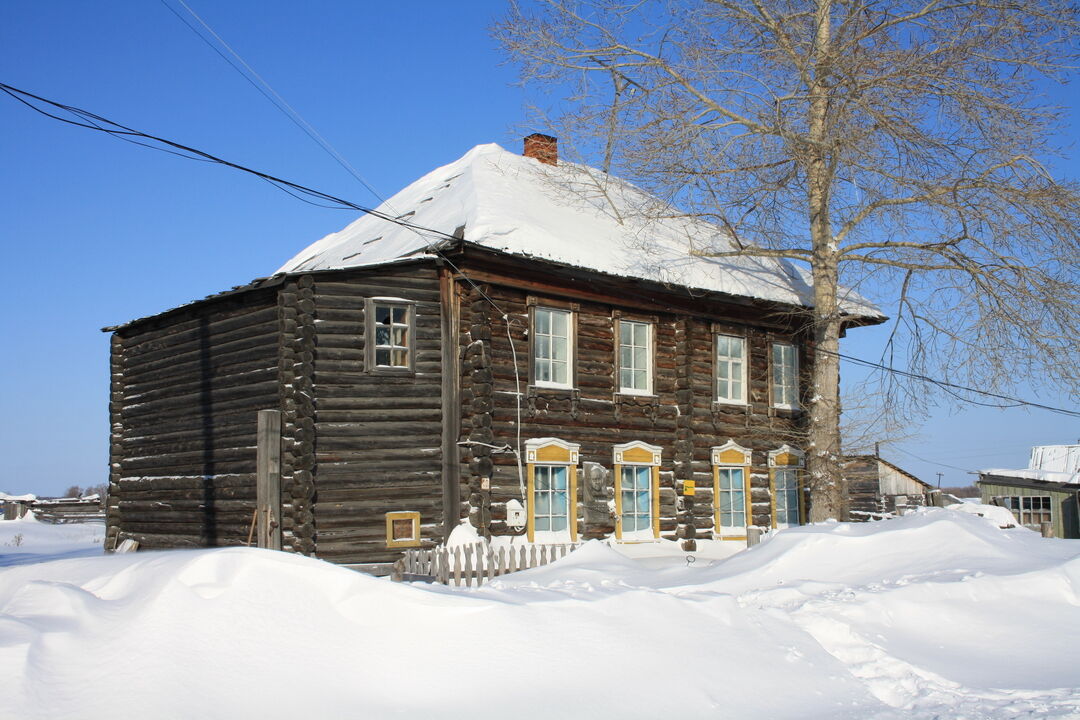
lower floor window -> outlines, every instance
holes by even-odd
[[[568,468],[564,466],[537,465],[534,469],[534,526],[536,531],[565,531],[568,527]]]
[[[1052,523],[1051,496],[1009,496],[1002,498],[1004,506],[1010,510],[1017,519],[1020,524],[1038,530],[1041,523]]]
[[[623,466],[621,474],[621,515],[623,532],[632,532],[642,530],[651,530],[652,526],[651,510],[652,506],[651,492],[652,468],[648,466]]]
[[[737,530],[744,531],[747,524],[745,480],[745,470],[741,468],[722,468],[717,468],[718,478],[718,489],[719,493],[718,502],[720,526],[722,531]]]
[[[798,474],[797,469],[775,469],[773,473],[775,512],[775,521],[778,527],[799,525],[799,506],[798,497],[799,493]]]

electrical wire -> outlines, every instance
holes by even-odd
[[[442,251],[446,245],[459,243],[462,239],[443,231],[418,225],[404,220],[400,217],[360,205],[333,195],[256,170],[221,158],[204,151],[130,128],[85,110],[53,101],[0,82],[0,90],[39,113],[64,123],[104,133],[147,147],[183,157],[217,163],[258,177],[297,197],[290,190],[300,194],[374,216],[418,233],[423,239],[432,239],[426,250],[440,258],[476,292],[497,311],[506,322],[509,336],[510,316]],[[968,387],[895,368],[844,354],[818,348],[817,352],[831,354],[848,362],[932,384],[944,389],[974,393],[1023,406],[1033,407],[1073,417],[1080,417],[1080,412]],[[80,122],[59,116],[30,102],[29,98],[67,112],[85,121]],[[131,140],[135,137],[158,143],[167,147],[161,147]],[[972,401],[950,393],[967,403]],[[442,241],[436,245],[436,238]],[[511,336],[511,349],[514,350]]]
[[[305,119],[248,63],[201,17],[183,0],[176,1],[247,70],[247,74],[229,57],[222,52],[178,12],[164,0],[159,1],[239,74],[316,143],[359,182],[366,189],[382,203],[387,202],[334,147]],[[394,208],[387,206],[393,212]]]
[[[1005,408],[1027,406],[1045,410],[1073,417],[1080,417],[1080,411],[1076,411],[1057,407],[978,389],[960,385],[920,374],[897,369],[892,367],[840,353],[817,348],[816,352],[830,354],[852,363],[932,384],[942,388],[962,401],[990,407]],[[961,397],[950,390],[956,390],[974,393],[1006,401],[1013,404],[1008,405],[988,404]]]
[[[918,460],[934,465],[961,471],[967,473],[972,473],[976,472],[969,469],[956,466],[931,460],[922,457],[898,447],[891,448]]]

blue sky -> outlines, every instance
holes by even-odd
[[[69,486],[104,482],[107,475],[108,337],[99,328],[154,313],[268,274],[303,247],[352,221],[353,214],[304,205],[264,182],[221,167],[179,159],[46,119],[0,96],[0,248],[6,267],[0,370],[7,382],[0,405],[0,428],[7,443],[0,491],[54,494]],[[486,29],[503,12],[503,1],[369,3],[187,0],[189,4],[384,196],[478,144],[492,141],[519,150],[524,94]],[[7,0],[0,5],[0,82],[96,112],[111,119],[370,206],[376,199],[186,27],[162,2]],[[1080,422],[1042,411],[973,409],[958,412],[941,409],[922,426],[920,437],[885,449],[883,455],[930,482],[967,484],[966,469],[1024,465],[1032,444],[1078,441]],[[859,357],[877,358],[884,335],[881,330],[852,331],[843,351]]]

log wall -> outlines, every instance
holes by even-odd
[[[386,547],[385,515],[392,511],[419,511],[422,536],[427,545],[439,541],[444,521],[442,503],[442,381],[441,312],[439,279],[434,264],[379,268],[378,273],[364,272],[321,274],[312,277],[310,309],[313,321],[314,473],[313,503],[315,552],[322,559],[343,563],[394,561],[402,551]],[[414,372],[405,374],[388,373],[365,367],[365,300],[374,297],[400,298],[414,303]]]
[[[550,295],[489,283],[479,289],[509,315],[509,336],[500,312],[468,284],[458,284],[462,317],[458,339],[461,355],[462,449],[460,516],[495,535],[515,533],[506,524],[506,501],[523,499],[514,455],[486,446],[517,445],[517,399],[521,393],[521,441],[550,436],[581,444],[580,461],[611,468],[613,445],[639,440],[662,447],[660,522],[662,537],[684,539],[691,548],[695,538],[712,538],[713,522],[711,448],[732,440],[754,451],[751,475],[753,524],[763,527],[772,525],[767,453],[785,444],[803,447],[807,413],[770,408],[769,398],[769,343],[774,340],[796,342],[800,349],[801,391],[806,392],[813,357],[806,337],[796,332],[756,327],[745,308],[733,307],[730,314],[692,315],[667,313],[662,305],[644,316],[640,307],[625,317],[655,321],[654,396],[634,396],[617,394],[615,327],[624,310],[613,303],[581,302],[572,304],[577,329],[575,355],[577,382],[572,391],[529,386],[529,304],[565,307],[565,299],[554,289]],[[732,406],[713,403],[713,335],[723,331],[748,335],[750,405]],[[609,536],[615,527],[612,519],[585,522],[579,481],[579,538]],[[695,480],[697,495],[679,499],[683,482]],[[516,376],[510,337],[517,355]]]
[[[143,549],[241,544],[246,541],[255,504],[256,411],[278,407],[278,313],[273,289],[241,293],[216,302],[206,302],[119,330],[112,336],[110,416],[110,487],[107,512],[109,549],[128,536],[138,541]]]

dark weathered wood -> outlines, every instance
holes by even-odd
[[[258,547],[276,550],[281,550],[281,412],[276,410],[260,410],[258,414],[256,475],[257,499],[257,529]]]

